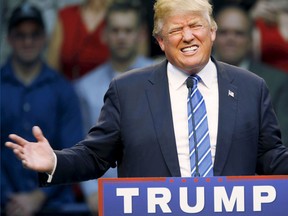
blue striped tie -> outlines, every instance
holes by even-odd
[[[187,102],[188,108],[188,117],[189,139],[189,148],[191,171],[191,176],[199,176],[203,177],[208,176],[213,176],[213,168],[211,150],[209,134],[207,116],[205,103],[203,97],[197,87],[198,82],[202,79],[199,76],[195,75],[188,78],[193,80],[193,86],[191,91],[189,88],[189,93]],[[198,162],[198,167],[196,166],[196,162]],[[193,116],[191,111],[191,110],[193,110]]]

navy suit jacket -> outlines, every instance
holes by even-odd
[[[117,164],[119,177],[180,177],[180,170],[174,133],[167,75],[167,61],[160,62],[160,64],[126,73],[112,81],[105,97],[105,101],[97,125],[91,129],[85,140],[79,143],[72,148],[56,152],[58,163],[53,179],[52,184],[79,181],[100,177],[109,167]],[[219,90],[219,115],[218,134],[214,170],[214,175],[241,175],[270,174],[288,174],[288,150],[282,144],[280,137],[280,132],[275,114],[272,108],[269,92],[263,79],[248,71],[213,60],[217,67]]]

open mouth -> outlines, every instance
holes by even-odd
[[[181,49],[182,52],[185,53],[193,53],[197,51],[199,47],[200,46],[194,45],[192,46],[186,47]]]

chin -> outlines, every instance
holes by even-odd
[[[28,58],[24,59],[20,59],[20,61],[19,61],[21,64],[26,66],[27,67],[32,66],[39,62],[40,59],[38,58],[34,59],[36,58],[30,59],[26,59]]]

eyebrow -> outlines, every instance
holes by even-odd
[[[201,25],[206,26],[204,25],[208,23],[203,21],[204,20],[196,19],[198,20],[193,20],[189,22],[188,23],[187,25],[185,24],[186,25],[180,24],[171,24],[170,29],[169,27],[168,32],[172,30],[179,29],[181,29],[186,26],[187,26]]]

